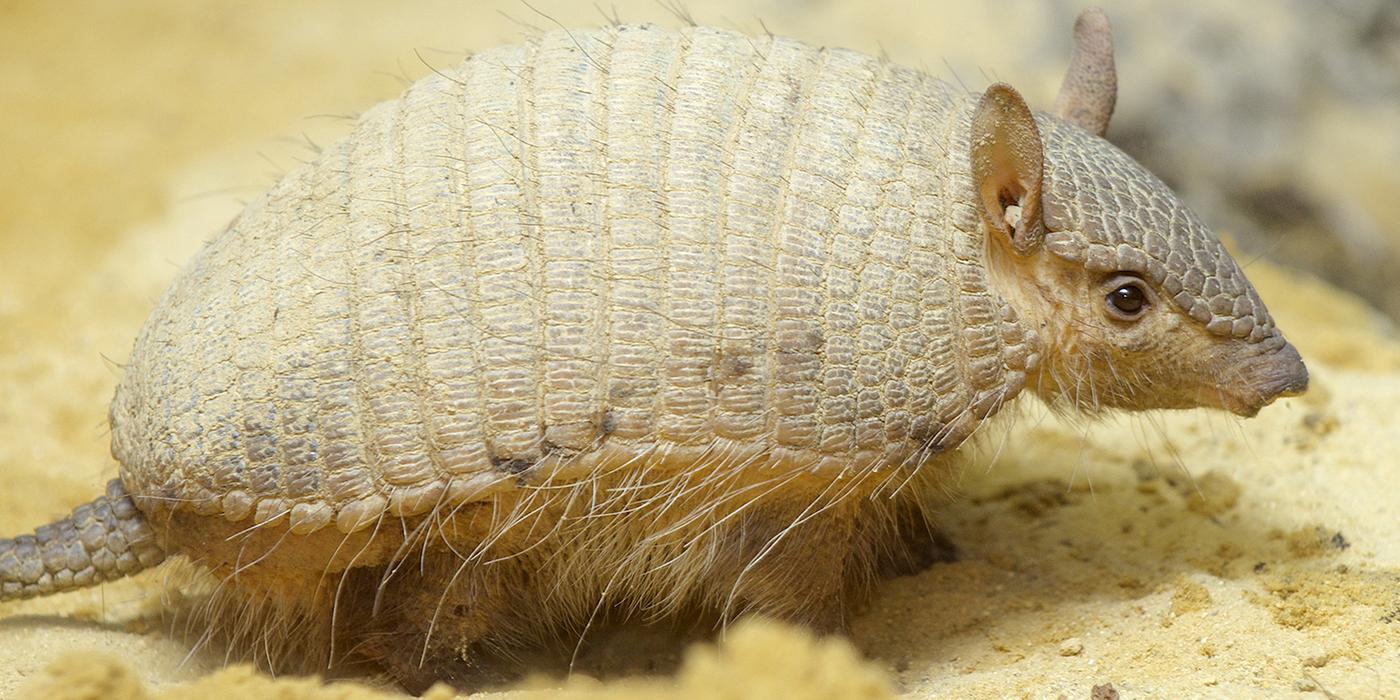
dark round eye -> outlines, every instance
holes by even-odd
[[[1119,315],[1130,318],[1136,317],[1144,311],[1148,304],[1147,294],[1139,282],[1128,282],[1119,286],[1107,295],[1107,301]]]

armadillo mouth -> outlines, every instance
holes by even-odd
[[[1237,385],[1233,387],[1222,387],[1202,392],[1202,403],[1219,407],[1244,417],[1253,417],[1261,409],[1281,397],[1299,396],[1306,392],[1309,382],[1309,373],[1299,354],[1291,344],[1285,344],[1277,350],[1248,362],[1239,374],[1230,381]]]
[[[1261,385],[1260,392],[1270,400],[1282,396],[1298,396],[1305,392],[1309,383],[1309,373],[1300,355],[1292,345],[1287,343],[1270,354],[1257,366],[1256,373]]]

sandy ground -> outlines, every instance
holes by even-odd
[[[1400,429],[1400,342],[1392,325],[1360,301],[1315,280],[1260,261],[1246,269],[1313,369],[1314,389],[1245,421],[1200,413],[1124,418],[1091,426],[1063,425],[1032,405],[975,459],[941,521],[961,552],[960,560],[884,584],[846,638],[821,640],[769,625],[740,626],[719,643],[681,652],[651,631],[622,630],[589,646],[573,680],[533,680],[513,697],[887,697],[1089,697],[1094,685],[1111,684],[1124,697],[1400,697]],[[296,141],[333,139],[347,114],[398,92],[400,77],[427,73],[414,48],[430,63],[455,63],[458,50],[513,40],[524,30],[496,10],[535,25],[552,24],[521,4],[417,3],[391,11],[376,4],[95,3],[5,4],[0,15],[0,420],[0,533],[16,533],[61,516],[117,472],[107,452],[105,413],[121,361],[151,304],[183,261],[248,199],[307,153]],[[178,607],[183,573],[157,569],[130,580],[43,600],[0,605],[0,697],[370,697],[385,686],[265,678],[190,647],[161,622],[162,612]],[[692,3],[698,20],[757,29],[756,15],[777,33],[872,51],[981,84],[983,71],[1016,82],[1037,105],[1050,103],[1062,61],[1044,67],[998,46],[1048,46],[1060,53],[1072,9],[1055,8],[1000,17],[973,6],[766,2]],[[597,10],[561,3],[537,4],[565,24],[596,24]],[[624,19],[675,23],[656,3],[618,3]],[[655,678],[593,681],[653,669]],[[1122,101],[1146,98],[1126,84]]]

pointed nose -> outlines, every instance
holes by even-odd
[[[1253,417],[1261,409],[1280,397],[1298,396],[1306,391],[1309,381],[1308,370],[1297,350],[1288,342],[1275,350],[1255,358],[1247,364],[1239,379],[1248,384],[1232,392],[1237,398],[1228,407],[1232,412],[1245,417]]]
[[[1298,396],[1306,392],[1309,381],[1308,371],[1297,350],[1290,344],[1286,344],[1268,358],[1262,373],[1263,384],[1260,388],[1266,403],[1278,397]]]

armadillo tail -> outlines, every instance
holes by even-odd
[[[33,534],[0,540],[0,602],[45,595],[84,587],[124,577],[159,564],[166,556],[157,543],[153,531],[127,494],[120,480],[112,480],[107,487],[106,493],[92,502],[77,507],[69,517],[38,528]]]

